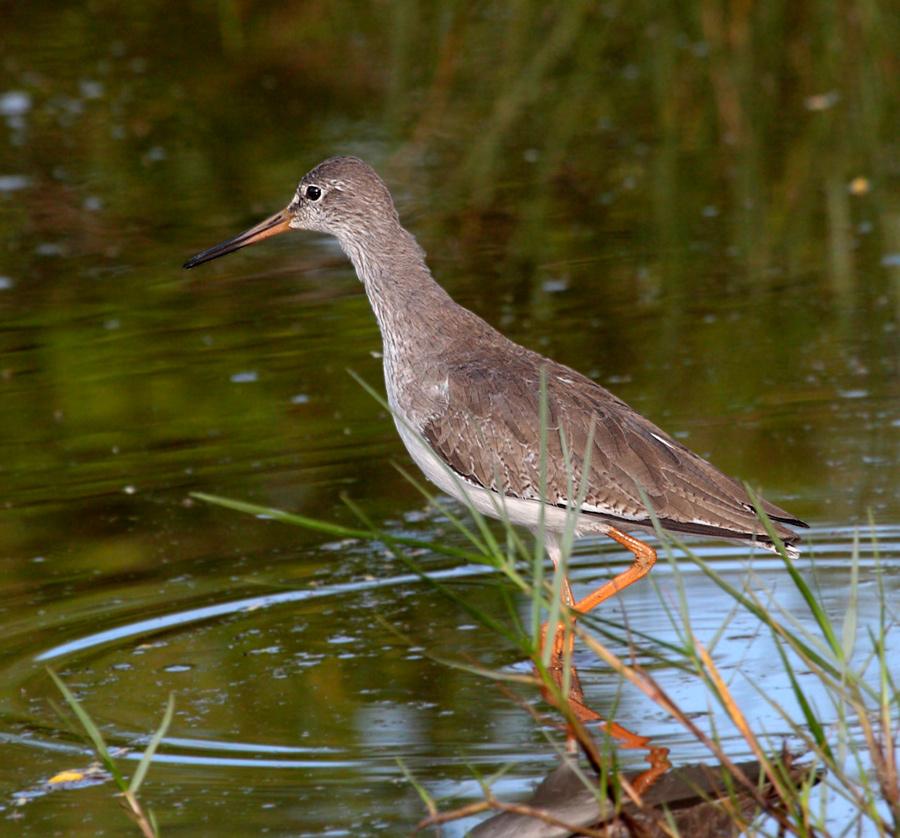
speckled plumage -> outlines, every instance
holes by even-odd
[[[262,224],[189,261],[188,268],[287,228],[316,230],[336,236],[365,286],[384,340],[384,365],[388,396],[400,434],[417,463],[442,490],[474,503],[483,513],[499,515],[504,508],[514,522],[538,530],[542,497],[540,437],[541,377],[543,370],[547,402],[545,527],[549,552],[556,557],[555,535],[562,530],[566,507],[583,488],[576,534],[653,528],[640,493],[644,492],[663,526],[672,531],[743,541],[754,540],[772,550],[744,487],[677,442],[608,391],[576,371],[511,342],[476,315],[456,304],[433,279],[415,239],[402,227],[386,186],[372,168],[352,157],[326,160],[302,179],[290,207]],[[791,546],[800,538],[784,525],[807,526],[779,507],[762,502],[782,541]]]

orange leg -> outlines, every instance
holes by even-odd
[[[543,535],[546,554],[551,558],[554,568],[558,567],[561,555],[560,545],[554,533],[546,532],[541,534],[534,530],[535,535]],[[563,614],[553,630],[553,660],[558,661],[557,665],[561,665],[564,652],[564,629]],[[568,579],[564,577],[562,581],[561,594],[561,602],[564,610],[574,607],[574,600]],[[548,624],[541,625],[540,646],[543,650],[548,630]],[[569,641],[569,651],[571,652],[574,638],[570,634]]]
[[[641,541],[621,531],[611,526],[605,534],[631,551],[635,557],[635,564],[574,605],[571,589],[567,579],[563,579],[562,594],[562,605],[574,608],[573,621],[580,614],[586,613],[599,604],[646,575],[657,561],[657,555],[655,550]],[[562,667],[565,650],[565,638],[564,623],[561,619],[553,629],[553,650],[551,666]],[[546,549],[556,568],[560,557],[558,542],[553,538],[547,538],[545,542]],[[548,624],[541,626],[540,645],[542,649],[547,640]],[[570,631],[568,639],[568,651],[571,655],[575,636]]]
[[[573,663],[568,665],[568,694],[565,698],[566,703],[573,714],[581,723],[600,722],[600,727],[611,737],[620,741],[624,748],[645,750],[650,767],[632,780],[632,786],[638,794],[642,794],[661,776],[672,767],[668,759],[669,749],[656,745],[647,737],[643,737],[612,721],[604,721],[600,715],[585,705],[583,691],[577,671]],[[561,656],[556,655],[551,660],[549,674],[558,690],[562,692],[564,687],[565,664]],[[577,753],[579,740],[573,728],[567,724],[566,750],[570,753]],[[552,705],[557,705],[554,695],[543,685],[540,689],[545,700]],[[539,677],[536,668],[534,673]]]
[[[582,614],[586,613],[599,604],[646,575],[655,563],[657,558],[656,551],[648,545],[637,539],[611,526],[606,534],[633,553],[635,557],[635,564],[574,605],[574,609]]]
[[[574,611],[583,614],[588,612],[596,606],[647,574],[656,562],[657,558],[656,551],[648,545],[614,527],[610,527],[606,534],[633,553],[635,557],[635,564],[574,605]],[[554,657],[561,660],[563,653],[563,623],[559,622],[554,631]],[[559,548],[556,542],[548,541],[546,546],[555,566],[558,562]],[[570,587],[566,578],[563,588],[563,605],[571,605],[573,601]],[[546,640],[547,624],[541,630],[541,647]],[[570,651],[574,638],[570,635],[569,641]]]
[[[648,738],[639,736],[611,721],[603,722],[602,717],[584,704],[584,696],[575,666],[569,664],[569,680],[568,703],[576,718],[583,723],[600,721],[607,734],[623,743],[624,748],[647,749],[650,768],[633,780],[632,785],[640,795],[671,767],[667,757],[669,749],[652,745]],[[647,574],[656,562],[657,557],[654,549],[635,538],[611,526],[607,534],[635,555],[634,565],[573,606],[575,612],[585,613]],[[563,689],[564,655],[564,625],[561,621],[555,628],[549,673],[559,690]],[[572,595],[568,580],[564,580],[562,595],[563,605],[572,605]],[[546,548],[556,566],[559,556],[557,543],[549,542]],[[567,739],[567,750],[574,753],[577,748],[574,732],[569,728]],[[548,624],[541,628],[541,648],[546,641]],[[543,696],[552,704],[556,704],[548,690],[542,689]],[[569,633],[569,653],[571,654],[574,635]]]

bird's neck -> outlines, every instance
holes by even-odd
[[[418,334],[436,348],[442,337],[442,326],[448,307],[458,308],[449,296],[434,280],[425,262],[425,255],[413,236],[398,223],[378,230],[367,230],[365,235],[341,241],[341,245],[355,267],[358,277],[363,283],[386,344],[400,342],[406,344],[416,341]]]

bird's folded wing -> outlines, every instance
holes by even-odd
[[[430,446],[457,473],[473,483],[507,495],[565,506],[581,497],[580,510],[614,520],[648,523],[649,516],[641,494],[642,490],[663,525],[677,530],[715,534],[759,532],[760,526],[746,490],[652,424],[599,385],[572,370],[541,358],[540,365],[525,353],[511,366],[507,357],[501,373],[483,359],[458,365],[448,370],[446,408],[430,417],[420,430]],[[766,512],[775,520],[802,525],[786,512],[765,502]],[[541,364],[545,370],[544,422],[542,431]]]

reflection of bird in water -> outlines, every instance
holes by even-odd
[[[686,448],[595,382],[571,369],[513,343],[473,313],[455,303],[433,279],[416,240],[401,225],[386,185],[368,165],[350,156],[327,160],[303,177],[289,207],[256,226],[186,262],[187,269],[289,229],[313,230],[336,236],[365,287],[383,336],[386,388],[398,431],[413,459],[440,489],[485,514],[527,527],[542,538],[547,552],[557,564],[568,517],[575,515],[574,534],[604,533],[634,553],[635,564],[573,606],[583,613],[645,575],[657,559],[654,549],[624,531],[654,529],[647,503],[665,530],[758,544],[774,552],[775,547],[759,521],[747,490]],[[807,526],[789,513],[765,501],[759,501],[792,556],[799,536],[783,525]]]
[[[581,829],[592,829],[611,838],[629,838],[634,835],[661,838],[675,834],[695,838],[720,838],[737,834],[741,823],[751,823],[766,803],[777,801],[777,788],[765,774],[757,760],[718,766],[697,764],[681,766],[658,778],[640,794],[640,807],[621,792],[621,807],[611,801],[620,780],[608,777],[606,781],[590,780],[584,769],[579,769],[574,758],[569,757],[541,782],[530,799],[518,805],[518,811],[503,812],[479,824],[467,834],[472,838],[562,838],[584,834]],[[811,775],[811,764],[797,764],[788,754],[778,783],[801,788]],[[422,821],[418,828],[455,819],[453,811]],[[633,788],[640,778],[640,773],[633,772],[621,775]],[[816,772],[814,784],[822,775]]]

